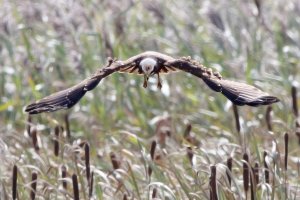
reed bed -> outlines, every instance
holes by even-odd
[[[299,102],[300,59],[299,50],[300,38],[298,29],[300,20],[298,1],[219,1],[105,1],[38,1],[1,1],[0,7],[0,106],[0,199],[215,199],[300,199],[300,159],[299,155],[300,133]],[[153,50],[176,56],[189,56],[221,73],[224,77],[243,81],[254,85],[279,98],[280,102],[271,106],[254,108],[234,106],[221,95],[209,90],[201,81],[182,72],[163,76],[163,87],[161,91],[157,90],[155,79],[150,78],[148,90],[142,87],[142,77],[125,74],[115,74],[106,79],[71,110],[28,116],[23,112],[25,105],[39,98],[79,82],[104,65],[108,56],[124,59],[146,50]]]

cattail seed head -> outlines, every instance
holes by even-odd
[[[190,134],[192,128],[191,124],[188,124],[184,132],[184,138],[187,138]]]
[[[65,179],[67,176],[67,170],[65,165],[64,164],[61,168],[61,173],[63,174],[61,174],[63,181],[62,179],[62,184],[64,189],[67,190],[67,181]]]
[[[296,117],[300,116],[299,115],[298,109],[297,98],[297,88],[294,86],[292,86],[291,95],[292,93],[292,102],[293,112]]]
[[[232,170],[232,164],[233,160],[231,157],[227,159],[227,165],[228,169],[230,172],[231,174]],[[231,185],[231,177],[228,172],[226,172],[229,184],[229,188]]]
[[[243,174],[244,188],[246,196],[247,196],[247,194],[249,187],[249,165],[248,167],[249,162],[249,158],[247,153],[244,153],[243,158],[244,162],[243,163]]]
[[[151,166],[148,166],[148,175],[150,178],[152,174],[152,170]]]
[[[266,159],[267,155],[267,153],[268,152],[264,151],[264,157],[263,155],[264,161],[264,169],[265,167],[264,171],[265,177],[265,182],[269,184],[270,183],[269,180],[269,171]]]
[[[150,153],[152,161],[154,158],[155,152],[157,143],[155,142],[157,141],[153,141],[151,145]]]
[[[157,145],[156,141],[153,141],[151,144],[150,155],[152,160],[154,160],[155,156],[154,158],[155,154],[156,146]],[[151,177],[152,171],[152,169],[150,165],[148,167],[148,176]]]
[[[153,188],[152,195],[152,199],[155,199],[157,196],[157,189],[155,188]]]
[[[79,188],[78,184],[77,175],[75,174],[73,174],[72,177],[73,188],[74,200],[79,200],[80,199],[79,196]]]
[[[111,152],[110,155],[111,160],[113,167],[115,170],[120,168],[120,164],[118,159],[117,158],[115,153],[113,152]]]
[[[256,185],[259,183],[259,163],[257,162],[255,162],[254,170],[253,174],[254,172],[254,178]]]
[[[18,169],[16,165],[14,165],[13,168],[12,183],[12,196],[13,200],[17,199],[17,178],[18,174],[16,173],[18,173]]]
[[[30,195],[31,200],[34,200],[36,195],[37,180],[37,174],[38,173],[34,172],[32,174],[31,186],[31,190]]]
[[[87,181],[90,182],[90,148],[89,143],[86,143],[84,147],[85,151],[85,159],[86,175]]]
[[[191,147],[187,147],[187,155],[190,162],[193,167],[193,161],[194,153]]]
[[[216,176],[216,165],[215,167],[214,165],[210,167],[211,171],[211,174],[209,179],[210,189],[210,200],[216,200],[218,199],[217,194]]]
[[[285,133],[284,138],[285,147],[285,151],[284,162],[285,170],[287,170],[288,158],[288,149],[289,135],[288,133]]]
[[[93,191],[94,176],[94,172],[92,170],[91,174],[89,188],[89,197],[92,197]]]
[[[56,126],[54,130],[54,155],[57,156],[59,155],[59,142],[60,128],[59,126]]]

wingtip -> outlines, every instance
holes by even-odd
[[[259,97],[253,101],[247,102],[246,105],[253,106],[268,105],[270,105],[276,103],[280,101],[277,97],[271,96],[263,96]]]
[[[27,106],[26,105],[25,112],[28,113],[30,115],[38,114],[42,112],[40,110],[39,112],[38,104],[37,103],[33,103],[31,104]]]
[[[33,103],[25,107],[25,112],[29,112],[33,109],[35,108],[36,103]]]
[[[215,81],[216,83],[213,82],[216,86],[218,82],[221,88],[221,92],[230,100],[235,104],[240,106],[245,105],[252,106],[269,105],[280,101],[277,97],[269,95],[268,93],[262,91],[254,86],[243,83],[236,82],[227,80],[218,80],[220,81]]]
[[[26,106],[24,111],[29,114],[33,114],[31,113],[34,108],[34,104],[36,103],[33,103],[31,104],[27,106]]]
[[[267,105],[275,103],[280,102],[280,99],[276,98],[278,97],[270,96],[266,96],[264,97],[263,97],[266,104],[264,105]]]
[[[32,111],[28,111],[28,114],[31,115],[39,114],[41,112],[38,112],[34,110]]]

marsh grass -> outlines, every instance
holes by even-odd
[[[299,154],[300,123],[299,118],[299,47],[299,6],[297,0],[285,1],[198,1],[97,1],[38,1],[2,1],[0,5],[0,104],[0,199],[206,199],[300,199]],[[242,80],[278,97],[281,101],[271,107],[235,107],[221,95],[211,91],[198,79],[182,72],[163,76],[163,87],[161,91],[157,91],[155,79],[150,79],[149,88],[142,88],[142,78],[135,75],[115,74],[102,81],[96,89],[89,93],[72,110],[28,116],[23,112],[24,106],[37,99],[79,82],[104,65],[108,56],[124,59],[146,50],[154,50],[174,56],[189,56],[221,73],[224,78]]]

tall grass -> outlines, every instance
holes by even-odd
[[[0,199],[196,199],[299,199],[299,126],[299,57],[299,6],[297,1],[208,1],[102,1],[92,0],[88,1],[38,1],[4,1],[0,3],[0,100],[0,185]],[[77,105],[70,110],[28,117],[23,111],[24,106],[37,99],[81,81],[104,65],[108,56],[124,59],[146,50],[154,50],[177,57],[188,56],[220,72],[224,78],[248,82],[279,98],[281,102],[270,107],[235,107],[222,96],[209,90],[200,80],[183,72],[162,76],[163,86],[161,91],[156,90],[156,79],[150,79],[148,90],[142,87],[142,77],[126,74],[115,74],[104,80]],[[249,180],[246,186],[246,172]]]

